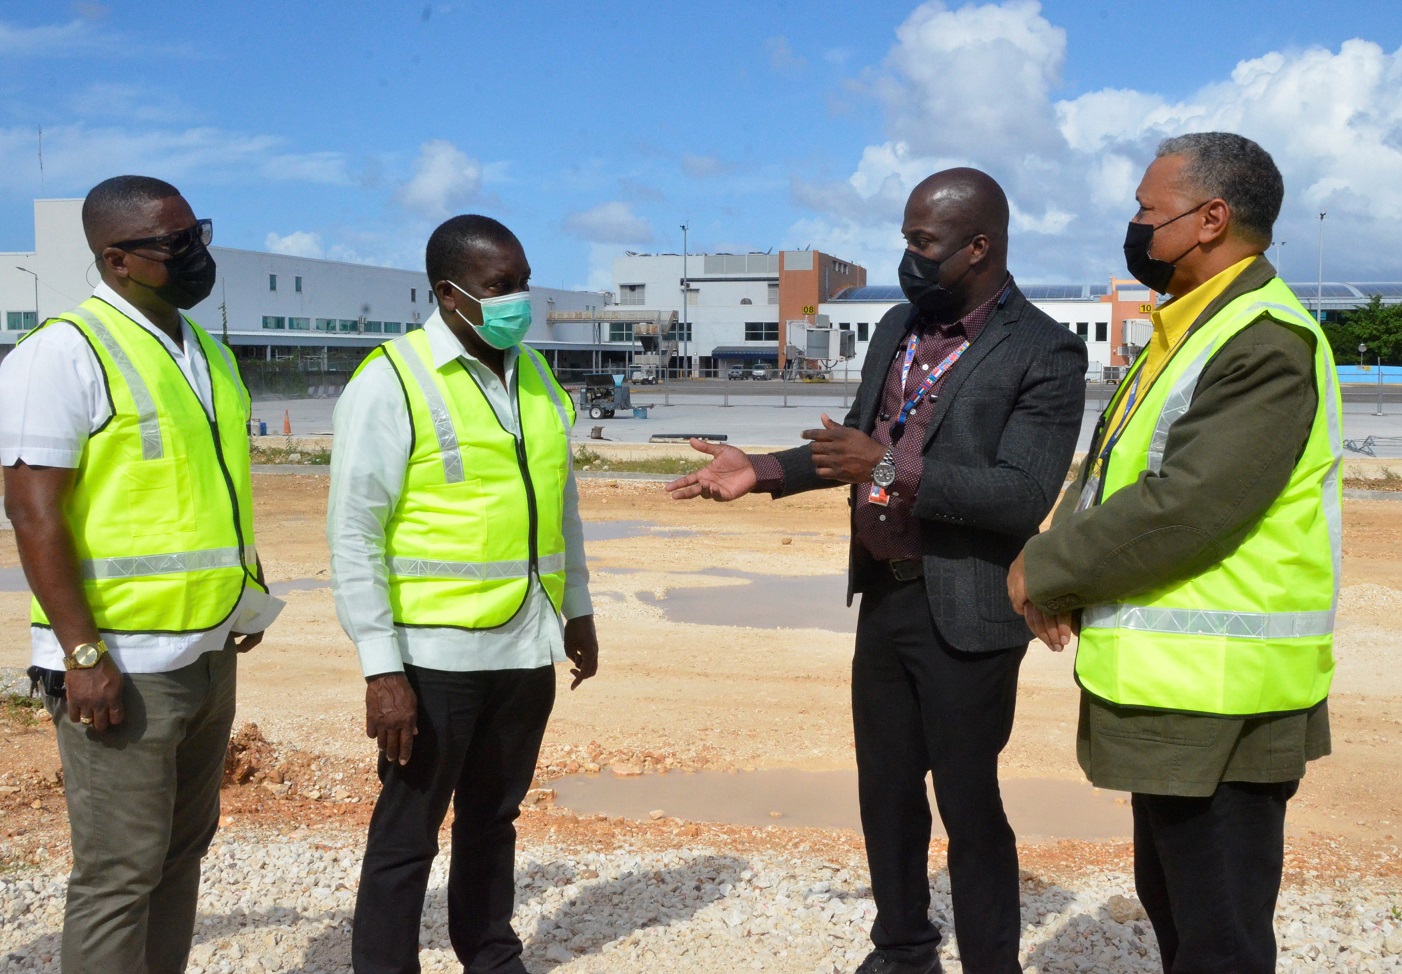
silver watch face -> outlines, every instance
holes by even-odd
[[[892,462],[883,459],[873,470],[872,478],[874,485],[884,488],[891,486],[894,482],[896,477],[896,468]]]

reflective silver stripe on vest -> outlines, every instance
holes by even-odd
[[[216,569],[242,567],[239,547],[228,547],[166,554],[107,558],[82,561],[81,568],[83,577],[90,580],[121,579],[157,575],[177,574]]]
[[[138,425],[142,446],[143,459],[149,460],[160,459],[164,454],[159,418],[154,402],[143,379],[128,356],[107,327],[100,319],[81,306],[72,310],[87,323],[114,361],[116,367],[126,383],[137,412]]]
[[[563,429],[567,435],[572,426],[567,410],[558,395],[555,385],[541,362],[537,357],[538,353],[523,346],[523,355],[529,359],[537,371],[546,390],[559,415]]]
[[[1343,460],[1343,446],[1342,425],[1336,393],[1337,375],[1333,368],[1325,368],[1325,400],[1331,452],[1333,461],[1323,481],[1322,505],[1331,544],[1334,575],[1334,590],[1333,605],[1337,608],[1342,572],[1342,520],[1340,482]],[[1319,324],[1299,309],[1273,302],[1257,302],[1246,309],[1246,313],[1267,312],[1293,322],[1314,332],[1319,330]]]
[[[408,340],[408,335],[393,341],[407,363],[427,403],[442,457],[446,483],[459,483],[465,479],[459,442],[450,412],[437,386],[416,349]]]
[[[1180,377],[1167,396],[1154,430],[1148,455],[1148,470],[1157,474],[1161,468],[1164,451],[1172,425],[1185,414],[1191,405],[1197,384],[1202,372],[1215,349],[1209,348],[1204,350]]]
[[[1261,613],[1139,606],[1128,604],[1107,604],[1088,607],[1082,613],[1082,628],[1114,629],[1180,635],[1201,635],[1263,640],[1327,636],[1334,630],[1335,610],[1326,610],[1292,613]]]
[[[390,575],[405,577],[457,578],[473,580],[487,580],[525,578],[529,573],[529,559],[494,562],[462,562],[403,557],[392,557],[387,560]],[[539,573],[552,574],[565,571],[565,554],[559,553],[538,558]]]

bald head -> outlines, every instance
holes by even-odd
[[[122,175],[105,180],[94,187],[85,198],[82,209],[82,222],[86,238],[93,255],[100,256],[106,247],[121,241],[156,235],[152,228],[154,214],[164,200],[181,197],[179,191],[172,184],[156,178],[136,175]]]
[[[912,192],[905,207],[902,228],[908,251],[902,266],[902,287],[906,287],[907,264],[915,260],[915,284],[923,280],[922,291],[935,284],[938,288],[919,299],[910,297],[925,316],[933,315],[937,321],[955,321],[1000,292],[1007,280],[1007,247],[1009,208],[1006,196],[996,181],[981,171],[969,168],[956,168],[935,173],[921,182]]]
[[[1009,207],[1005,193],[996,181],[984,172],[970,168],[955,168],[936,173],[926,178],[912,191],[907,204],[907,215],[914,208],[931,217],[947,223],[961,238],[981,233],[988,237],[992,251],[1006,259],[1009,216]]]

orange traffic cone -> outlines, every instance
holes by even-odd
[[[291,436],[290,411],[285,410],[284,422],[283,427],[283,432],[285,436]]]

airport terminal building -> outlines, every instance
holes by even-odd
[[[610,292],[531,288],[533,326],[526,340],[544,353],[565,382],[579,381],[586,372],[603,372],[649,379],[668,369],[674,375],[713,376],[766,374],[795,360],[809,373],[859,374],[873,329],[888,310],[905,299],[897,286],[869,286],[865,267],[813,249],[773,253],[623,254],[614,260]],[[212,296],[190,311],[193,318],[233,348],[255,395],[336,395],[368,352],[383,341],[421,327],[435,309],[435,299],[423,272],[212,246],[219,277]],[[73,307],[90,295],[98,277],[81,229],[81,199],[35,200],[35,250],[0,255],[0,357],[38,322]],[[1131,361],[1149,337],[1149,314],[1158,298],[1135,281],[1112,279],[1101,284],[1021,285],[1029,300],[1088,343],[1091,377],[1113,376]],[[1291,283],[1308,310],[1321,305],[1325,321],[1378,295],[1385,304],[1402,304],[1402,283]],[[853,333],[851,359],[837,359],[840,332]]]

